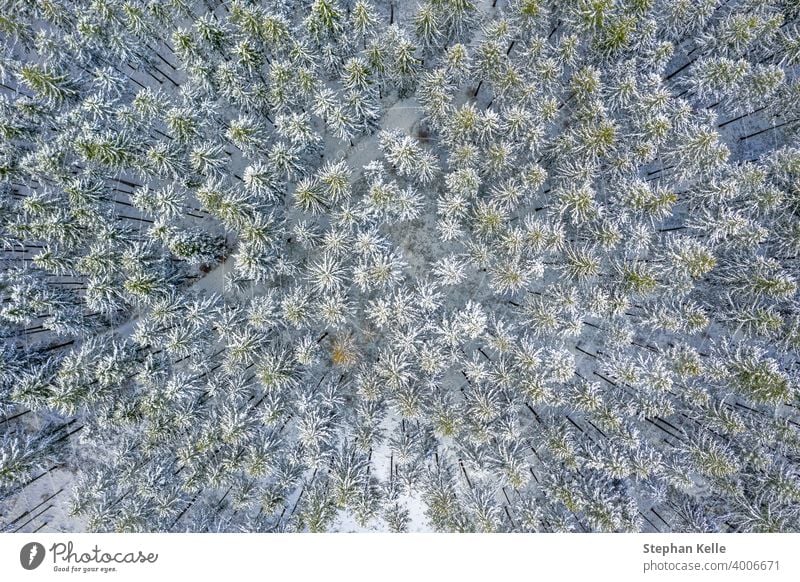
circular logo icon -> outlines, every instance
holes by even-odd
[[[20,562],[23,568],[27,570],[33,570],[40,566],[45,557],[45,549],[43,545],[37,542],[30,542],[23,546],[20,552]]]

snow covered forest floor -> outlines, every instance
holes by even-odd
[[[800,314],[797,287],[800,240],[800,84],[800,8],[788,0],[423,0],[411,2],[378,0],[6,0],[0,8],[0,232],[4,252],[0,288],[0,531],[800,531]]]

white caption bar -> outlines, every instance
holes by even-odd
[[[2,580],[106,580],[110,582],[153,580],[304,580],[345,579],[349,581],[402,579],[414,582],[429,580],[505,580],[522,576],[530,580],[588,579],[593,581],[658,580],[800,580],[800,534],[532,534],[453,534],[8,534],[0,535],[0,571]]]

